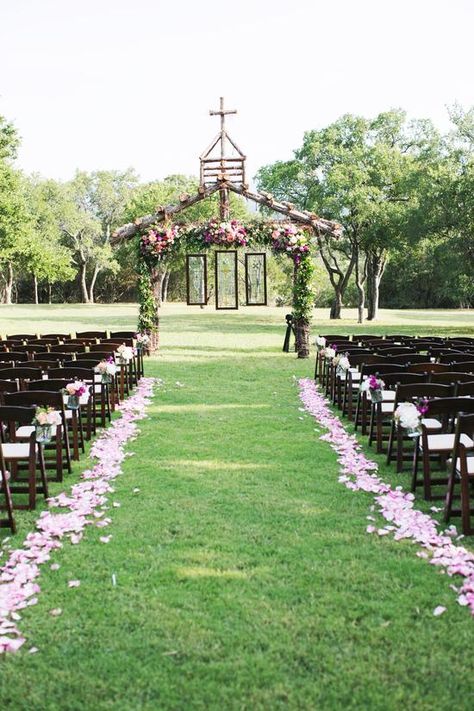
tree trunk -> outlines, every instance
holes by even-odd
[[[35,304],[39,304],[38,287],[38,280],[36,275],[34,273],[33,277],[34,285],[34,302]]]
[[[12,303],[13,281],[14,279],[13,271],[13,267],[11,262],[7,262],[7,276],[5,280],[4,295],[4,303],[7,305],[11,305]]]
[[[80,277],[81,285],[82,303],[89,303],[89,296],[87,287],[86,276],[86,264],[84,261],[80,266]]]
[[[334,285],[335,293],[334,300],[333,300],[330,311],[330,319],[332,320],[341,318],[342,302],[343,292],[338,283]]]
[[[52,302],[52,287],[51,282],[48,281],[47,287],[48,291],[48,303],[51,304]]]
[[[355,266],[355,280],[356,286],[358,293],[358,307],[357,305],[358,313],[358,323],[361,324],[364,322],[365,296],[365,282],[367,277],[367,273],[366,269],[367,265],[367,258],[365,258],[363,268],[361,273],[359,258],[357,258]]]
[[[372,321],[376,319],[378,315],[379,299],[379,289],[381,280],[386,264],[386,257],[383,251],[379,252],[372,251],[367,254],[367,320]]]
[[[310,354],[309,345],[309,323],[307,319],[303,318],[299,318],[294,321],[295,328],[296,342],[297,358],[308,358]]]
[[[88,295],[89,303],[94,303],[94,290],[98,274],[99,274],[100,270],[96,265],[93,275],[89,288],[89,292]]]
[[[167,270],[164,275],[162,283],[162,303],[166,303],[167,301],[168,286],[169,284],[170,272],[171,271]]]

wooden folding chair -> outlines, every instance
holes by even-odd
[[[466,398],[448,397],[428,401],[428,418],[435,418],[441,422],[442,426],[441,431],[431,435],[429,431],[422,423],[421,428],[422,432],[414,451],[413,464],[412,491],[415,492],[419,483],[418,478],[418,465],[421,458],[423,471],[423,484],[424,498],[429,501],[440,496],[432,497],[432,486],[441,484],[446,485],[448,481],[446,475],[434,479],[431,474],[431,459],[437,458],[443,466],[453,450],[455,439],[454,433],[456,420],[459,412],[474,414],[474,399]],[[474,442],[463,434],[462,443],[468,448],[474,448]]]
[[[398,384],[396,388],[396,394],[393,411],[395,411],[400,403],[405,402],[413,402],[415,405],[417,400],[430,400],[434,398],[452,397],[454,390],[454,386],[450,384],[438,384],[426,382],[414,382],[407,382]],[[404,432],[402,428],[397,427],[392,416],[387,452],[387,464],[391,464],[395,446],[396,452],[397,474],[403,470],[403,462],[413,460],[413,448],[404,449],[404,444],[409,443],[413,443],[413,438],[408,437]],[[442,428],[442,423],[435,418],[422,418],[422,423],[429,433],[435,433]],[[410,374],[412,378],[418,374]]]
[[[453,450],[451,459],[448,463],[449,476],[444,515],[445,522],[449,522],[451,515],[460,515],[462,520],[462,530],[464,535],[470,535],[474,534],[474,529],[471,525],[471,515],[473,511],[470,503],[474,482],[474,458],[470,444],[474,439],[474,414],[467,414],[460,412],[457,418]],[[453,501],[456,484],[460,484],[460,509],[453,509]]]
[[[68,408],[66,403],[67,397],[63,395],[63,391],[69,383],[74,381],[71,379],[53,379],[49,378],[44,380],[32,381],[28,382],[28,390],[37,391],[59,392],[63,396],[63,400],[65,409],[65,421],[68,428],[71,432],[73,440],[72,444],[73,454],[73,459],[78,461],[80,457],[79,452],[79,447],[84,454],[85,450],[83,425],[80,410],[81,405],[86,406],[88,402],[88,398],[83,395],[79,402],[79,411]]]
[[[5,394],[5,402],[6,406],[28,407],[29,406],[50,407],[60,413],[62,425],[56,428],[50,445],[45,445],[46,451],[54,451],[54,456],[50,458],[45,458],[45,463],[52,466],[47,468],[54,468],[56,473],[55,481],[63,481],[63,449],[65,454],[66,466],[69,473],[72,471],[71,462],[71,454],[69,436],[66,415],[62,396],[59,392],[39,391],[24,391],[22,392]],[[16,431],[16,440],[25,440],[29,438],[32,433],[34,434],[35,427],[30,422],[29,426],[24,426]]]
[[[0,518],[0,527],[8,527],[14,535],[16,532],[16,524],[13,513],[13,505],[9,483],[10,477],[10,473],[7,469],[3,453],[3,446],[0,442],[0,486],[4,497],[6,513],[6,518]]]
[[[37,444],[34,429],[25,441],[18,441],[16,432],[23,427],[30,427],[36,408],[32,407],[0,406],[0,429],[3,455],[5,462],[11,471],[10,488],[11,493],[28,494],[28,504],[14,504],[14,508],[35,510],[36,504],[36,495],[41,492],[47,500],[48,496],[48,486],[42,445]],[[27,478],[20,477],[20,469],[22,465],[27,467]],[[39,467],[41,483],[38,483],[36,475],[37,467]]]
[[[384,442],[389,443],[393,415],[395,408],[396,392],[397,386],[401,384],[422,383],[427,380],[426,374],[414,374],[404,371],[405,372],[385,373],[382,377],[385,383],[385,387],[382,401],[375,403],[369,403],[370,409],[369,438],[369,446],[376,440],[376,450],[379,454],[383,452],[383,448]]]

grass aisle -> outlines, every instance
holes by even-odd
[[[169,334],[163,356],[148,364],[148,374],[163,377],[167,385],[158,393],[123,469],[125,474],[116,481],[114,499],[122,505],[112,510],[111,543],[100,544],[101,529],[89,530],[81,546],[66,545],[53,559],[62,565],[58,572],[43,570],[41,603],[24,614],[22,629],[40,652],[7,657],[1,665],[0,688],[3,707],[24,710],[233,709],[471,709],[474,685],[470,655],[474,640],[474,623],[465,609],[458,607],[448,581],[415,555],[413,546],[365,534],[370,497],[352,493],[337,483],[338,465],[329,445],[319,442],[313,420],[298,410],[300,404],[292,376],[308,376],[312,365],[278,353],[282,333],[255,319],[250,329],[228,316],[220,322],[222,337],[206,331],[199,315],[180,321],[179,333]],[[449,609],[440,619],[431,615],[437,604]],[[47,612],[56,606],[64,609],[61,617],[53,618]],[[67,590],[67,580],[81,579],[81,587]]]

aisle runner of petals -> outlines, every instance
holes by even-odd
[[[329,443],[338,454],[342,472],[339,481],[353,491],[364,491],[374,494],[379,512],[389,524],[379,528],[371,524],[367,526],[367,533],[376,533],[380,536],[392,535],[395,540],[410,539],[423,547],[416,554],[421,558],[425,558],[433,565],[443,567],[450,576],[457,574],[465,578],[461,589],[451,586],[458,594],[458,601],[460,605],[469,607],[474,616],[474,554],[463,547],[454,543],[452,539],[458,535],[454,525],[442,532],[437,531],[438,523],[428,515],[414,508],[414,494],[403,492],[402,487],[393,488],[381,480],[374,472],[377,468],[377,464],[367,459],[361,451],[356,437],[348,434],[338,417],[333,414],[328,405],[328,401],[319,393],[313,380],[307,379],[299,380],[300,396],[305,410],[316,418],[319,424],[330,431],[319,438]],[[442,614],[446,608],[439,606],[432,611],[435,616]],[[369,521],[375,521],[374,516],[368,516]]]
[[[146,417],[145,410],[150,401],[155,382],[155,378],[142,378],[134,394],[119,406],[121,414],[98,438],[91,447],[90,458],[98,461],[95,465],[82,473],[80,482],[73,486],[70,493],[62,493],[49,500],[49,506],[64,509],[64,513],[45,511],[39,516],[36,532],[28,534],[22,548],[12,551],[7,562],[0,570],[0,652],[16,652],[25,642],[16,624],[21,618],[17,611],[37,603],[40,590],[37,580],[40,574],[39,566],[49,561],[51,551],[62,547],[61,539],[68,538],[75,545],[82,539],[85,527],[95,523],[99,528],[106,527],[111,521],[99,507],[105,507],[107,493],[113,492],[110,482],[121,473],[121,465],[127,455],[123,446],[138,434],[136,422]],[[69,587],[78,587],[80,581],[69,581]],[[103,536],[100,541],[108,543],[109,536]],[[52,610],[50,614],[61,614],[61,610]],[[52,564],[51,569],[58,569],[60,565]]]

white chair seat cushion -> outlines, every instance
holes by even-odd
[[[394,390],[383,390],[382,393],[383,401],[386,402],[393,402],[395,401],[396,393]]]
[[[421,422],[424,426],[425,425],[427,429],[438,429],[442,428],[442,423],[437,420],[438,419],[432,418],[422,418]]]
[[[69,409],[67,409],[66,408],[65,413],[66,420],[72,420],[73,416],[73,411]]]
[[[94,387],[94,393],[99,394],[101,393],[103,388],[102,384],[95,384]]]
[[[427,438],[428,442],[428,451],[444,452],[448,452],[452,450],[454,445],[455,435],[453,434],[446,433],[444,434],[428,434]],[[468,448],[472,448],[474,444],[473,440],[464,433],[460,437],[460,442]],[[422,437],[419,441],[421,450],[422,448]]]
[[[468,457],[466,458],[467,468],[467,473],[470,475],[474,475],[474,457]],[[456,467],[459,474],[460,473],[461,467],[461,463],[460,459],[457,459],[456,463]]]
[[[21,426],[16,430],[15,434],[18,439],[28,439],[35,430],[35,426]],[[52,436],[54,437],[56,434],[56,427],[54,424],[52,427]]]
[[[29,459],[30,447],[28,443],[5,443],[1,445],[3,453],[4,459]]]
[[[384,414],[390,414],[394,412],[394,403],[392,402],[382,402],[381,405],[381,412]]]

